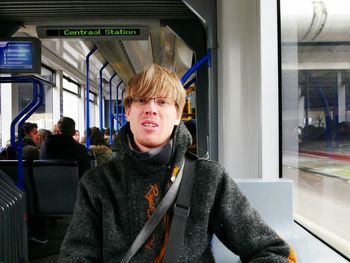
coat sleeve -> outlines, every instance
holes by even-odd
[[[61,247],[59,262],[102,262],[102,247],[101,213],[101,206],[98,197],[98,189],[96,189],[96,185],[93,181],[94,174],[89,170],[80,181],[77,196],[73,217]],[[95,191],[89,190],[89,186],[94,185]]]
[[[79,151],[77,151],[77,156],[76,156],[78,164],[79,175],[80,179],[84,173],[89,169],[90,169],[90,161],[89,156],[88,156],[86,147],[82,145],[78,145],[79,147]]]
[[[294,252],[285,241],[278,236],[262,219],[260,215],[250,205],[247,199],[242,193],[238,187],[221,167],[221,175],[218,182],[214,205],[211,215],[211,227],[217,236],[231,251],[240,256],[241,262],[257,262],[280,263],[284,262],[289,263],[296,262]]]

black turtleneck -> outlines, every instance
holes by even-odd
[[[137,150],[137,147],[133,140],[133,136],[130,131],[128,135],[127,134],[128,142],[129,146],[132,153],[138,159],[146,164],[153,165],[167,165],[169,164],[172,153],[172,148],[173,142],[172,138],[166,145],[150,150],[152,151],[145,152],[141,152]]]

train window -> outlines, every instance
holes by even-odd
[[[98,115],[99,110],[97,104],[97,95],[95,93],[91,92],[89,94],[90,117],[90,124],[91,126],[95,126],[97,125]]]
[[[89,98],[90,102],[93,102],[91,103],[96,104],[97,103],[96,98],[97,98],[95,93],[91,92],[89,92]]]
[[[62,104],[63,112],[63,116],[71,117],[75,122],[76,123],[76,127],[80,127],[80,123],[79,121],[80,119],[84,119],[83,113],[81,114],[79,105],[81,105],[80,92],[80,88],[79,84],[75,82],[64,76],[63,79],[63,99]],[[79,118],[80,114],[82,116]]]
[[[296,221],[348,258],[350,257],[350,208],[349,204],[350,196],[350,59],[349,33],[350,29],[350,6],[349,1],[340,0],[322,1],[288,0],[280,0],[281,27],[280,38],[281,76],[282,134],[282,177],[293,179],[295,198],[294,212]]]
[[[41,77],[46,80],[50,82],[55,83],[55,71],[49,67],[45,65],[42,65],[41,70]]]
[[[49,83],[44,83],[44,93],[45,97],[44,98],[43,103],[39,108],[28,120],[29,122],[33,122],[37,124],[38,128],[42,128],[51,130],[53,126],[53,112],[52,103],[53,89],[52,85],[48,84]],[[21,111],[30,101],[32,97],[32,84],[27,84],[21,83],[23,84],[18,84],[18,110]],[[55,72],[47,67],[41,66],[41,72],[40,77],[47,80],[53,84],[55,79]]]
[[[63,89],[79,96],[80,96],[80,85],[76,82],[65,76],[63,76]]]

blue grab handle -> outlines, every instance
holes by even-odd
[[[119,102],[119,88],[120,86],[123,82],[121,79],[117,85],[116,90],[116,131],[119,132],[119,125],[118,121],[119,117],[119,110],[118,106]],[[123,97],[122,98],[123,100]]]
[[[90,125],[90,110],[89,95],[90,91],[89,72],[89,61],[91,56],[97,49],[96,45],[87,55],[86,58],[86,147],[88,151],[90,148],[90,135],[89,131]]]
[[[109,81],[109,119],[110,135],[110,145],[112,145],[113,140],[112,135],[113,121],[112,104],[112,81],[115,76],[117,76],[117,75],[115,72],[111,77]]]
[[[100,113],[99,111],[100,119],[100,130],[102,133],[103,129],[103,100],[102,96],[103,94],[103,90],[102,75],[102,71],[107,67],[108,63],[105,63],[101,68],[99,72],[100,79],[100,83],[99,92],[100,93],[99,100],[99,105]]]
[[[202,58],[196,63],[185,73],[181,79],[181,83],[184,84],[191,75],[193,73],[203,64],[208,61],[208,67],[211,67],[211,49],[208,49],[208,54]]]
[[[11,77],[0,77],[0,83],[33,83],[33,96],[31,101],[24,108],[13,120],[10,127],[11,141],[11,145],[18,153],[18,187],[22,190],[24,190],[23,181],[23,157],[22,140],[21,136],[18,137],[18,141],[16,144],[15,137],[15,127],[18,122],[18,129],[21,129],[24,123],[42,104],[44,96],[44,88],[42,82],[32,77],[28,76],[15,76]]]

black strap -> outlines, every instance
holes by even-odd
[[[120,263],[127,263],[136,253],[154,230],[166,213],[169,208],[173,203],[177,194],[182,177],[184,168],[184,164],[183,164],[177,176],[175,181],[169,189],[167,193],[163,198],[158,206],[139,233]]]
[[[184,171],[184,177],[181,183],[174,209],[169,236],[166,249],[165,254],[163,261],[165,263],[173,263],[178,262],[179,252],[183,242],[185,231],[186,226],[186,222],[190,212],[192,191],[195,174],[195,160],[190,159],[186,158],[185,166]]]

